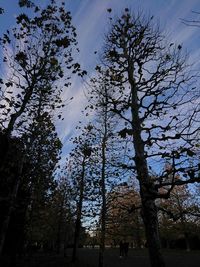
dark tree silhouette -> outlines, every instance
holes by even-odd
[[[74,186],[73,190],[75,198],[74,198],[76,205],[75,225],[74,236],[74,240],[72,258],[72,262],[75,262],[77,258],[77,250],[79,245],[80,237],[81,225],[81,221],[83,213],[83,203],[85,199],[87,190],[86,189],[87,182],[88,178],[88,167],[90,164],[90,160],[92,152],[92,144],[91,146],[92,140],[90,134],[90,127],[88,126],[83,129],[81,134],[73,139],[73,143],[75,144],[75,148],[71,151],[68,165],[71,171],[70,175]]]
[[[99,260],[98,267],[104,267],[104,259],[105,243],[106,233],[107,211],[107,193],[112,190],[116,183],[118,183],[119,177],[121,172],[117,166],[117,162],[119,162],[122,155],[119,151],[119,145],[117,133],[116,129],[117,125],[117,120],[115,119],[115,115],[111,110],[111,106],[108,101],[111,89],[111,85],[106,81],[106,76],[101,75],[92,79],[91,78],[90,86],[88,89],[88,98],[89,104],[87,108],[90,109],[93,115],[92,128],[92,132],[95,137],[94,145],[96,149],[95,150],[93,173],[97,172],[97,175],[92,179],[97,179],[97,183],[99,186],[100,192],[100,196],[99,227]]]
[[[72,69],[73,74],[77,72],[82,75],[79,64],[74,62],[72,53],[73,49],[76,45],[76,34],[75,29],[71,23],[71,15],[65,8],[64,2],[57,5],[56,1],[51,0],[49,5],[43,9],[37,6],[32,1],[19,1],[19,6],[31,8],[32,12],[32,17],[23,13],[16,17],[17,26],[11,31],[7,31],[1,39],[1,43],[4,53],[3,64],[9,68],[9,74],[5,78],[0,80],[1,86],[0,110],[1,116],[1,150],[0,173],[1,178],[10,180],[12,175],[6,172],[7,162],[14,159],[10,155],[14,142],[12,140],[16,135],[19,140],[23,136],[30,130],[29,126],[33,124],[35,118],[40,117],[41,113],[50,112],[62,106],[60,95],[64,88],[70,85],[70,78],[69,71],[64,73],[64,68]],[[2,251],[6,233],[9,223],[9,219],[21,180],[26,151],[26,145],[21,141],[22,156],[18,162],[18,165],[14,180],[8,194],[8,213],[1,225],[0,244],[0,251]],[[62,80],[63,86],[59,86],[57,80]]]
[[[145,226],[147,242],[149,250],[150,259],[152,267],[160,267],[165,265],[160,249],[160,241],[159,237],[156,198],[168,198],[174,186],[189,183],[198,182],[197,171],[198,167],[192,166],[190,169],[187,162],[188,157],[194,156],[193,147],[193,143],[195,135],[199,130],[198,118],[199,110],[199,101],[194,84],[194,80],[188,70],[185,57],[182,52],[182,46],[178,45],[168,44],[158,28],[153,23],[153,17],[147,19],[140,13],[132,16],[127,8],[123,15],[111,23],[110,30],[105,38],[105,45],[102,58],[105,67],[97,66],[97,71],[106,73],[108,81],[115,87],[115,91],[108,100],[112,106],[112,110],[126,126],[119,131],[119,135],[123,138],[131,137],[133,148],[133,161],[139,183],[142,206],[143,219]],[[166,176],[155,179],[150,175],[149,168],[151,168],[151,162],[155,159],[162,161],[167,159],[173,164],[171,179],[165,180]],[[175,179],[177,172],[183,172],[187,170],[185,177],[183,176],[178,180]],[[160,188],[167,187],[166,192],[162,193]],[[193,173],[192,177],[190,171]]]
[[[53,190],[55,186],[54,178],[53,174],[55,170],[55,167],[59,159],[59,154],[61,147],[61,143],[57,136],[55,129],[50,117],[46,112],[35,119],[34,123],[30,127],[28,133],[19,140],[26,148],[26,154],[24,155],[24,162],[22,170],[18,179],[9,175],[9,178],[18,183],[18,187],[12,186],[16,190],[14,198],[12,202],[6,203],[6,208],[9,203],[10,207],[8,208],[9,213],[4,212],[1,208],[2,215],[4,213],[7,219],[4,223],[4,227],[7,227],[7,231],[2,232],[2,237],[4,237],[5,243],[4,250],[5,254],[11,255],[14,260],[16,253],[22,251],[24,243],[32,244],[33,243],[35,232],[40,232],[39,228],[43,229],[45,225],[43,217],[45,208],[46,208],[50,194]],[[13,158],[11,163],[15,162]],[[14,172],[16,176],[19,173]],[[2,227],[2,231],[6,229]],[[28,236],[24,234],[28,232]],[[6,183],[7,187],[10,185]],[[15,154],[13,156],[17,158]],[[4,184],[4,190],[6,188]]]

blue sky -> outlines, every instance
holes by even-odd
[[[126,7],[130,8],[132,11],[142,9],[146,14],[154,15],[155,19],[159,22],[161,29],[163,29],[169,37],[171,42],[176,42],[182,44],[184,49],[190,54],[191,61],[195,64],[199,65],[200,51],[200,28],[188,27],[181,22],[181,18],[190,19],[198,18],[198,16],[192,13],[192,10],[200,11],[200,1],[190,0],[181,1],[177,0],[144,0],[140,1],[130,0],[74,0],[68,2],[73,16],[73,20],[76,27],[79,39],[79,46],[81,51],[79,60],[83,66],[91,75],[99,59],[98,53],[101,53],[101,49],[103,44],[104,35],[107,31],[109,27],[108,22],[109,24],[107,8],[112,8],[112,14],[120,15],[122,11]],[[74,129],[80,119],[80,110],[85,106],[84,89],[84,85],[75,80],[73,84],[73,88],[69,91],[73,94],[75,93],[75,98],[73,102],[65,111],[68,116],[64,124],[61,124],[57,127],[64,142],[67,147],[69,137],[74,133]],[[99,51],[95,56],[94,51]]]
[[[106,8],[112,8],[112,14],[120,15],[123,10],[127,7],[133,11],[142,10],[147,14],[154,15],[155,21],[159,21],[161,27],[166,33],[171,42],[175,42],[182,44],[183,48],[190,54],[190,59],[193,63],[193,67],[199,68],[200,48],[200,28],[194,27],[186,27],[181,21],[181,19],[200,19],[200,15],[192,13],[192,11],[200,11],[200,0],[142,0],[138,1],[134,0],[64,0],[68,9],[72,12],[73,22],[77,30],[80,53],[76,60],[80,62],[83,68],[87,70],[90,75],[94,72],[94,66],[98,63],[99,57],[103,43],[104,35],[108,31],[109,15]],[[64,143],[63,155],[66,155],[69,149],[69,139],[73,134],[76,126],[81,117],[81,110],[83,109],[86,102],[84,95],[84,86],[78,78],[73,78],[72,83],[72,87],[68,89],[63,98],[67,98],[74,96],[73,102],[63,109],[65,120],[63,121],[57,122],[57,128],[61,139]],[[0,16],[0,35],[6,30],[14,26],[15,20],[15,16],[19,13],[19,9],[17,6],[17,0],[0,0],[0,7],[5,8],[5,14]],[[45,6],[48,1],[46,0],[35,0],[35,2]],[[94,56],[94,51],[99,52]]]

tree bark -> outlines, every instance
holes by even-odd
[[[26,107],[32,95],[34,86],[34,82],[33,85],[29,88],[28,88],[26,93],[25,94],[23,99],[22,104],[18,111],[17,111],[13,114],[12,114],[6,130],[6,134],[9,138],[10,137],[17,119],[22,115],[25,110]]]
[[[10,201],[7,214],[6,215],[2,223],[2,225],[0,233],[0,255],[2,255],[5,241],[7,232],[9,225],[11,217],[12,214],[15,207],[16,200],[20,183],[21,181],[21,176],[24,162],[24,158],[23,156],[18,167],[18,172],[16,176],[16,180],[13,186],[12,192],[11,192],[9,197]]]
[[[159,233],[159,228],[157,214],[157,208],[154,200],[150,200],[142,199],[142,207],[143,219],[145,227],[145,231],[146,235],[147,243],[151,265],[153,267],[164,267],[165,265],[163,257],[161,253],[161,249]]]
[[[136,216],[136,228],[135,239],[136,243],[135,241],[136,245],[136,247],[140,249],[141,247],[142,242],[141,241],[141,233],[140,226],[139,217],[137,213]]]
[[[101,234],[100,241],[99,260],[99,267],[103,267],[104,265],[104,260],[105,242],[105,233],[106,215],[106,201],[105,182],[105,176],[106,158],[105,154],[106,144],[106,140],[107,130],[106,123],[107,123],[105,120],[105,134],[103,138],[102,147],[102,160],[101,179],[101,187],[102,201],[101,220]]]
[[[164,260],[161,253],[161,248],[158,227],[157,209],[154,198],[150,191],[154,189],[154,186],[148,173],[148,168],[146,159],[145,155],[144,142],[142,139],[142,129],[141,122],[139,116],[139,105],[138,100],[137,89],[133,78],[134,68],[133,64],[129,64],[128,76],[131,87],[131,107],[132,121],[133,139],[133,143],[135,151],[135,161],[137,176],[140,186],[140,192],[142,204],[142,209],[143,219],[145,227],[146,236],[150,259],[151,267],[165,267]]]
[[[75,226],[74,239],[73,251],[72,256],[72,262],[75,262],[77,258],[77,251],[79,243],[80,233],[81,222],[81,218],[79,214],[77,217]]]
[[[77,258],[77,251],[79,243],[80,235],[81,221],[82,211],[83,199],[84,185],[85,167],[85,161],[86,157],[84,155],[82,163],[82,170],[80,182],[80,193],[79,200],[77,206],[77,216],[75,225],[74,238],[74,242],[72,256],[72,262],[75,262]]]

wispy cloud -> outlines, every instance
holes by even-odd
[[[200,11],[200,4],[199,0],[184,0],[180,1],[174,0],[159,0],[141,0],[139,4],[137,0],[125,0],[121,1],[111,0],[66,0],[66,5],[72,12],[72,16],[73,24],[77,27],[78,41],[80,50],[80,54],[74,59],[81,64],[82,68],[87,70],[90,75],[94,71],[95,66],[98,62],[98,56],[101,50],[105,33],[108,29],[109,15],[106,9],[111,8],[113,15],[120,14],[125,7],[131,8],[132,12],[142,9],[146,12],[155,16],[155,19],[160,20],[161,27],[166,31],[169,37],[169,41],[175,42],[183,44],[183,49],[186,49],[191,54],[190,61],[196,63],[192,66],[198,69],[200,56],[199,41],[200,28],[196,28],[188,27],[181,22],[181,19],[192,19],[194,15],[191,11],[193,10]],[[64,144],[63,150],[65,155],[69,150],[69,139],[74,133],[79,120],[86,121],[86,119],[81,112],[84,108],[87,101],[84,94],[84,86],[78,78],[73,78],[72,85],[62,96],[64,100],[73,96],[74,98],[63,110],[63,116],[65,120],[56,122],[59,135]],[[42,5],[46,4],[48,0],[43,0]],[[17,13],[17,10],[12,10],[12,14]],[[5,21],[5,25],[8,25],[8,21]],[[93,53],[97,50],[97,54]]]
[[[63,116],[65,119],[63,122],[58,124],[58,129],[61,139],[64,140],[71,137],[72,133],[77,125],[79,121],[83,119],[83,115],[81,115],[81,112],[84,108],[87,102],[87,100],[82,89],[82,86],[78,88],[76,88],[76,92],[73,95],[73,99],[63,110]],[[71,90],[75,89],[74,86],[72,86]]]
[[[142,9],[150,14],[154,15],[156,19],[160,20],[161,27],[166,31],[170,41],[183,44],[183,48],[188,50],[191,54],[190,61],[196,60],[196,68],[198,65],[197,58],[199,58],[200,49],[196,47],[199,45],[196,41],[199,34],[200,29],[196,28],[189,28],[182,23],[180,19],[189,19],[192,15],[191,10],[200,10],[200,4],[198,0],[189,1],[185,0],[181,1],[172,0],[166,1],[156,1],[142,0],[138,5],[138,1],[128,0],[121,1],[109,0],[92,0],[94,1],[86,0],[80,2],[73,11],[73,21],[77,29],[80,54],[76,59],[89,73],[93,72],[95,64],[98,62],[98,52],[96,57],[94,54],[94,50],[100,52],[103,42],[104,35],[108,28],[108,17],[107,8],[112,8],[114,14],[120,14],[123,8],[126,7],[131,8],[132,11],[138,10],[138,8]],[[58,128],[61,139],[65,142],[64,149],[67,152],[68,142],[69,138],[74,134],[75,128],[79,120],[85,121],[86,119],[80,111],[83,110],[87,100],[84,95],[84,86],[75,79],[69,91],[64,97],[73,95],[75,100],[65,108],[64,113],[65,121],[61,123],[58,123]],[[74,4],[72,0],[68,4]]]

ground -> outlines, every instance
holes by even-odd
[[[120,266],[127,267],[150,267],[147,249],[139,250],[130,249],[127,258],[119,258],[119,249],[107,249],[105,253],[105,267],[122,267]],[[163,251],[164,256],[166,263],[166,267],[200,267],[200,251],[196,251],[188,252],[182,251],[170,250],[168,251]],[[84,266],[91,267],[97,267],[98,255],[98,250],[92,249],[81,249],[79,253],[81,261],[88,264]],[[82,265],[79,266],[82,267]]]
[[[46,255],[42,254],[33,255],[31,259],[21,260],[15,267],[98,267],[98,249],[83,248],[79,250],[79,260],[74,265],[70,261],[71,250],[67,250],[67,257],[64,258],[62,255],[59,256],[55,254]],[[119,249],[107,249],[105,253],[105,267],[150,267],[148,256],[148,252],[146,249],[140,250],[129,249],[128,257],[124,258],[119,258]],[[200,251],[185,252],[185,251],[170,250],[168,251],[163,251],[164,257],[166,261],[166,267],[199,267],[200,261]],[[15,265],[10,265],[12,267]],[[4,266],[7,267],[7,265]]]

